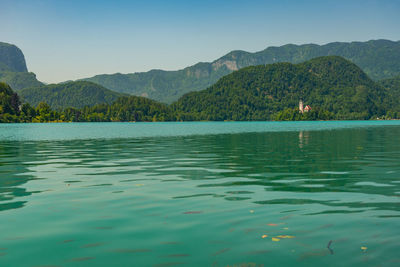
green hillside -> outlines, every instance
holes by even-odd
[[[19,108],[20,102],[18,95],[11,89],[11,87],[4,83],[0,82],[0,114],[2,114],[6,113],[14,115],[18,113],[19,112]]]
[[[386,99],[387,113],[389,118],[400,118],[400,75],[390,79],[386,79],[379,81],[380,86],[381,85],[387,90],[386,93],[388,97]]]
[[[7,71],[1,72],[0,70],[0,81],[5,83],[11,86],[14,90],[18,91],[25,88],[32,87],[43,86],[43,83],[39,82],[36,78],[35,74],[31,72],[13,72]]]
[[[170,108],[166,105],[147,98],[132,96],[121,96],[110,104],[104,103],[91,106],[86,106],[82,108],[74,108],[70,107],[63,110],[54,110],[46,102],[40,102],[35,108],[28,103],[21,103],[20,99],[17,93],[12,90],[7,84],[0,82],[0,123],[21,122],[94,122],[127,121],[158,121],[175,120]],[[71,88],[77,87],[83,92],[86,90],[91,91],[93,87],[97,91],[99,91],[98,86],[87,82],[76,82],[68,87]],[[64,89],[61,93],[69,92],[74,90]],[[96,98],[96,93],[91,95]],[[97,93],[98,97],[102,93]]]
[[[114,92],[92,82],[79,81],[77,82],[71,82],[59,84],[54,84],[43,86],[27,88],[20,91],[18,93],[24,101],[36,106],[41,102],[45,102],[50,105],[51,108],[56,109],[63,109],[68,107],[81,108],[85,106],[91,106],[102,103],[106,103],[110,104],[123,95],[119,93]]]
[[[111,121],[186,121],[207,120],[211,121],[232,120],[240,121],[254,120],[330,120],[388,118],[400,118],[400,100],[399,77],[375,82],[366,75],[358,66],[346,59],[336,56],[328,56],[313,59],[299,64],[279,63],[247,67],[225,76],[209,88],[201,91],[188,93],[170,106],[147,98],[134,96],[122,96],[93,83],[82,81],[24,89],[20,91],[22,98],[26,103],[22,105],[18,95],[7,85],[1,82],[0,99],[0,122],[94,121],[92,122]],[[307,105],[311,106],[311,111],[299,113],[298,106],[300,98]]]
[[[242,51],[234,51],[210,63],[199,63],[181,70],[175,71],[171,71],[153,70],[148,72],[128,74],[123,74],[99,75],[85,79],[102,85],[112,90],[135,95],[148,97],[166,103],[170,103],[176,100],[185,93],[202,90],[210,86],[216,82],[222,77],[232,72],[245,67],[257,65],[270,64],[280,62],[300,63],[313,58],[324,56],[335,55],[343,57],[351,61],[357,65],[370,77],[375,80],[389,78],[400,74],[400,41],[395,42],[386,40],[373,40],[366,42],[359,42],[343,43],[337,42],[324,45],[307,44],[303,45],[296,45],[290,44],[279,47],[269,47],[262,51],[254,53]]]
[[[284,116],[292,116],[299,113],[296,109],[300,99],[312,107],[312,112],[302,119],[368,119],[373,116],[385,114],[383,102],[386,96],[385,91],[382,87],[373,81],[357,66],[344,58],[333,56],[316,58],[300,64],[280,63],[247,67],[224,77],[208,89],[198,92],[188,93],[173,105],[178,119],[189,120],[257,120],[288,119]]]

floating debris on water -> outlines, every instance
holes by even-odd
[[[269,236],[265,234],[261,236],[263,237],[261,238],[265,238]]]
[[[281,241],[279,240],[281,239],[277,238],[274,237],[270,239],[275,242]]]
[[[367,247],[365,246],[361,246],[361,249],[364,253],[367,249]]]
[[[201,211],[185,211],[187,212],[183,212],[183,214],[199,214],[204,212]]]
[[[99,243],[94,243],[86,244],[80,247],[83,248],[88,248],[101,246],[105,243],[97,242]]]
[[[216,256],[224,253],[230,250],[230,248],[224,248],[214,253],[213,256]]]

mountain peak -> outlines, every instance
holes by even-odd
[[[24,72],[27,72],[27,68],[25,60],[24,55],[20,49],[16,46],[15,45],[6,43],[0,42],[0,71]]]

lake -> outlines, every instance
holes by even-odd
[[[75,123],[53,124],[0,124],[0,266],[293,266],[400,266],[400,121],[331,121],[327,122],[209,122],[177,123]]]

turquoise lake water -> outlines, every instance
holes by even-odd
[[[185,123],[75,123],[53,124],[0,124],[0,266],[268,266],[400,266],[400,121],[345,121],[341,122],[207,122]]]

